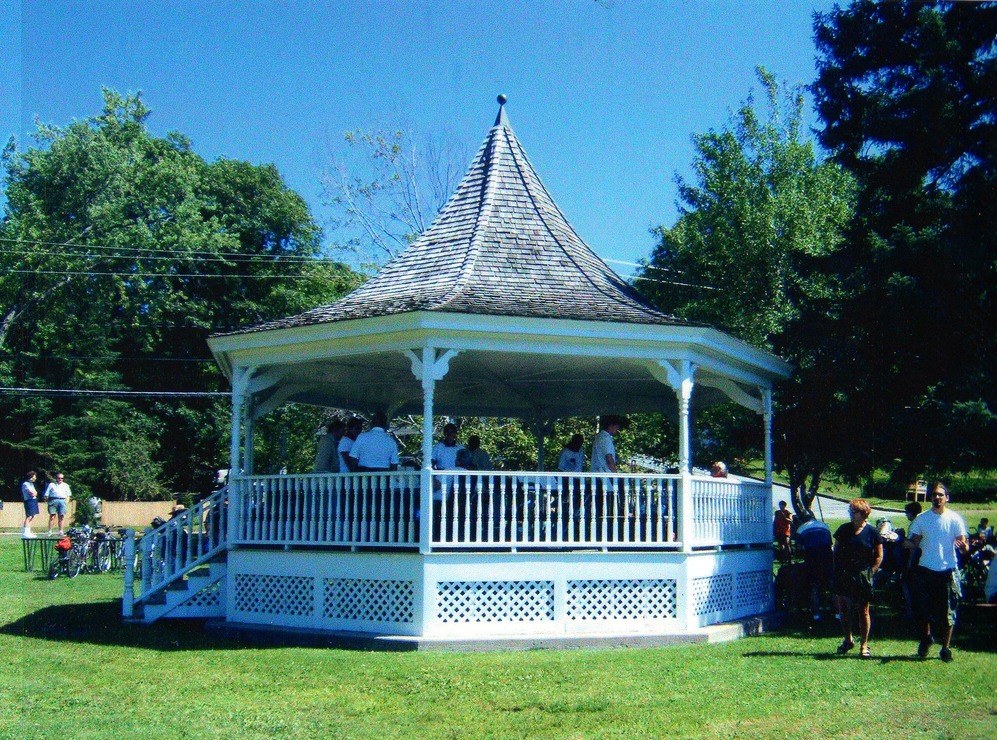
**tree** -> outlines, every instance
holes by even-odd
[[[322,178],[323,201],[332,209],[329,224],[331,232],[338,240],[338,248],[358,260],[361,265],[375,267],[395,256],[431,225],[432,221],[455,189],[468,163],[467,148],[446,136],[418,136],[408,125],[384,129],[358,129],[344,133],[342,142],[346,146],[333,145]]]
[[[808,330],[833,316],[839,291],[835,275],[813,270],[818,261],[842,248],[842,228],[851,215],[854,195],[853,179],[837,164],[818,160],[812,143],[803,137],[803,98],[801,89],[778,83],[774,76],[760,67],[756,73],[764,91],[765,114],[760,115],[751,96],[742,104],[727,128],[692,136],[697,154],[693,163],[694,183],[678,177],[680,218],[672,228],[656,228],[658,242],[637,284],[660,308],[683,318],[707,323],[761,347],[775,351],[799,366],[798,375],[777,394],[776,460],[788,469],[796,510],[807,512],[821,477],[833,458],[819,454],[821,446],[798,444],[800,435],[820,430],[820,409],[806,405],[814,358],[821,350],[820,336]],[[761,440],[760,435],[728,420],[740,418],[756,429],[758,421],[729,406],[702,417],[711,426],[706,433],[734,455],[749,456]]]
[[[659,241],[641,273],[640,288],[661,308],[683,318],[708,323],[754,344],[772,348],[774,339],[787,323],[799,317],[801,303],[834,290],[833,281],[803,269],[813,257],[831,252],[840,245],[839,227],[851,213],[852,189],[850,179],[840,167],[817,160],[811,143],[802,138],[802,89],[780,85],[772,74],[759,67],[757,74],[765,92],[766,116],[760,119],[753,97],[743,103],[728,128],[693,136],[695,183],[677,176],[680,216],[673,228],[659,227],[653,231]]]
[[[823,370],[838,377],[838,426],[848,426],[850,444],[841,449],[841,468],[853,478],[885,466],[900,482],[921,474],[994,467],[997,462],[994,373],[997,342],[992,326],[997,292],[997,101],[992,91],[997,87],[997,5],[917,2],[877,3],[863,0],[815,17],[819,75],[813,88],[823,126],[818,136],[837,162],[854,173],[858,182],[857,206],[844,248],[829,257],[820,270],[841,275],[845,297],[832,337],[839,350]]]
[[[17,454],[0,456],[0,473],[11,485],[26,467],[64,467],[74,474],[74,490],[108,496],[142,497],[154,494],[146,479],[177,490],[197,490],[224,458],[227,403],[219,399],[180,400],[168,397],[130,402],[127,414],[118,402],[87,400],[78,391],[222,391],[225,385],[204,343],[211,333],[294,313],[332,300],[357,284],[357,276],[342,265],[320,259],[320,232],[301,197],[287,188],[275,167],[222,159],[210,164],[193,152],[189,141],[178,133],[156,139],[145,126],[150,113],[139,95],[123,96],[105,89],[103,113],[62,128],[38,124],[37,145],[22,152],[11,143],[4,152],[6,208],[0,229],[0,386],[56,389],[58,394],[42,402],[6,392],[0,398],[0,408],[8,422],[0,432],[0,445]]]

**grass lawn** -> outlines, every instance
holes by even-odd
[[[915,642],[885,614],[875,617],[872,661],[833,656],[840,637],[791,629],[726,644],[639,649],[544,651],[473,654],[374,653],[326,649],[249,646],[205,635],[197,623],[167,621],[148,628],[120,624],[120,575],[84,575],[50,582],[22,570],[20,540],[5,535],[0,541],[0,683],[4,709],[0,714],[0,737],[236,737],[242,739],[281,736],[355,738],[826,737],[997,738],[997,659],[993,621],[966,626],[957,634],[955,663],[913,660]]]

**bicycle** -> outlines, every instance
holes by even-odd
[[[57,541],[55,545],[57,556],[51,564],[48,575],[49,579],[53,580],[63,575],[71,579],[79,575],[85,563],[86,551],[85,542],[74,536],[74,531],[70,530],[69,535]]]
[[[104,530],[97,530],[92,534],[91,545],[91,558],[88,567],[88,572],[101,573],[105,573],[111,570],[112,566],[114,549],[114,543],[109,534]]]

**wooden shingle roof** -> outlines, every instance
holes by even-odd
[[[361,287],[339,301],[294,316],[262,324],[242,331],[263,331],[419,311],[450,312],[466,314],[664,325],[689,325],[654,308],[610,268],[579,237],[542,184],[507,119],[504,106],[465,176],[430,228]]]

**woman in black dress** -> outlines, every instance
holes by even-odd
[[[842,525],[834,534],[834,575],[835,591],[841,623],[844,631],[844,640],[837,650],[838,654],[845,654],[854,647],[852,627],[852,613],[857,611],[860,642],[860,655],[864,658],[871,657],[868,641],[871,623],[869,610],[872,594],[872,577],[882,562],[883,554],[882,539],[877,529],[866,523],[872,511],[869,505],[864,499],[854,499],[849,504],[850,522]]]

